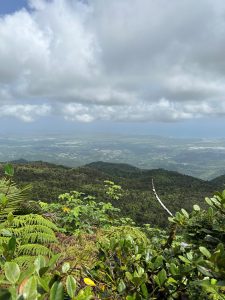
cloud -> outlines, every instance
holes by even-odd
[[[86,1],[76,0],[29,0],[30,10],[22,9],[12,14],[0,17],[0,95],[1,115],[11,115],[26,121],[32,121],[38,117],[53,114],[60,114],[67,120],[86,122],[97,120],[128,121],[163,121],[168,122],[210,116],[225,115],[225,61],[224,57],[225,41],[225,4],[223,0],[174,0],[169,2],[165,0],[115,0],[111,1],[99,0]],[[30,112],[16,114],[25,108]],[[43,113],[34,113],[35,110]]]
[[[5,105],[1,106],[0,112],[0,116],[3,117],[14,117],[21,120],[25,122],[31,122],[35,120],[36,118],[49,115],[51,110],[50,106],[45,104],[41,105],[33,105],[27,104],[21,105],[23,104],[19,104],[17,105]]]

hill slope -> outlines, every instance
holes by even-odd
[[[115,206],[120,207],[123,215],[128,215],[134,219],[138,224],[148,223],[163,227],[168,225],[167,216],[156,200],[152,192],[151,182],[153,178],[158,193],[161,199],[173,213],[183,207],[189,211],[196,202],[204,207],[204,197],[212,194],[218,187],[214,182],[205,181],[175,172],[161,169],[149,170],[142,170],[132,166],[124,164],[118,164],[99,162],[94,163],[78,168],[70,168],[42,162],[32,162],[24,164],[20,162],[15,164],[15,181],[22,185],[28,183],[32,183],[32,198],[35,200],[40,200],[49,202],[56,201],[59,194],[73,190],[81,191],[87,194],[95,195],[99,201],[111,201]],[[111,180],[122,186],[125,191],[123,197],[118,201],[112,201],[106,197],[105,191],[104,180]]]

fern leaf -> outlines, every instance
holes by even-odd
[[[35,256],[25,255],[21,256],[19,256],[14,259],[13,261],[20,265],[22,267],[27,267],[32,263],[33,263],[36,258]]]
[[[18,247],[18,251],[19,255],[31,255],[35,256],[40,255],[45,255],[50,256],[52,253],[53,252],[46,247],[46,246],[38,244],[25,244],[27,245],[22,245]]]

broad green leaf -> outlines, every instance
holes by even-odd
[[[160,256],[157,256],[154,262],[154,268],[156,269],[160,267],[163,263],[163,259],[162,255],[158,255]]]
[[[204,247],[200,246],[199,249],[202,254],[208,258],[212,257],[211,256],[211,253]]]
[[[77,285],[75,278],[71,275],[69,275],[68,277],[67,275],[66,283],[66,287],[68,295],[72,298],[74,297],[76,291]]]
[[[208,205],[212,206],[213,204],[210,198],[206,197],[205,200],[206,201]]]
[[[20,282],[24,281],[26,278],[30,278],[34,273],[35,271],[35,267],[32,263],[30,266],[31,267],[29,267],[25,270],[23,270],[23,273],[22,271],[19,279],[19,283]]]
[[[39,273],[40,269],[44,268],[46,265],[46,260],[44,256],[39,255],[35,260],[34,263],[35,269],[38,275],[39,275]]]
[[[160,286],[164,286],[163,285],[167,279],[167,274],[165,270],[163,269],[157,274],[160,284]]]
[[[168,217],[168,220],[173,223],[177,223],[176,222],[174,217]]]
[[[186,218],[189,218],[189,214],[188,213],[185,209],[181,209],[181,210],[183,214]]]
[[[53,255],[49,261],[48,264],[49,268],[50,268],[55,265],[55,264],[58,260],[61,255],[61,253],[58,254],[54,255]]]
[[[8,250],[12,252],[10,253],[14,253],[14,252],[16,248],[16,240],[15,236],[12,236],[9,241],[8,244]]]
[[[126,295],[126,300],[136,300],[136,296],[134,295],[135,296],[128,295],[127,297]]]
[[[92,290],[90,286],[87,287],[79,291],[79,294],[77,295],[75,299],[78,300],[89,300],[94,298],[92,294]]]
[[[160,281],[157,275],[154,275],[153,278],[155,282],[159,287],[160,285]]]
[[[64,299],[64,295],[63,286],[61,282],[56,281],[52,286],[50,292],[50,296],[49,300],[62,300]]]
[[[69,262],[65,262],[62,267],[62,271],[63,273],[67,273],[69,271],[70,267],[70,263]]]
[[[31,300],[36,300],[38,296],[37,285],[37,281],[35,277],[33,275],[32,277],[28,279],[23,287],[22,292],[22,296],[23,294],[24,299],[30,300],[33,299]]]
[[[179,268],[173,263],[171,263],[170,266],[170,268],[169,268],[172,275],[175,276],[179,274]]]
[[[196,211],[200,211],[200,207],[197,205],[193,205],[193,209]]]
[[[212,274],[210,270],[206,269],[206,268],[201,266],[197,266],[198,270],[204,275],[208,277],[212,277]]]
[[[178,257],[181,258],[179,259],[188,264],[192,263],[188,260],[188,259],[183,256],[179,255]]]
[[[39,283],[43,289],[47,292],[49,292],[49,288],[50,290],[49,285],[49,278],[43,277],[41,278],[40,276],[38,279]]]
[[[118,284],[118,285],[117,289],[119,293],[122,293],[126,288],[126,286],[123,280],[121,279]]]
[[[130,281],[132,281],[133,277],[131,273],[130,272],[126,272],[125,274],[126,278]]]
[[[19,265],[14,262],[6,262],[4,266],[5,275],[8,281],[9,281],[13,284],[15,284],[18,280],[20,276],[20,270]]]
[[[143,295],[144,295],[145,298],[148,298],[148,290],[145,283],[144,282],[141,286],[141,290]]]

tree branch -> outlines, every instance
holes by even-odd
[[[154,182],[152,178],[152,190],[157,200],[163,208],[169,215],[173,217],[173,215],[170,211],[163,203],[159,197],[155,189]]]

